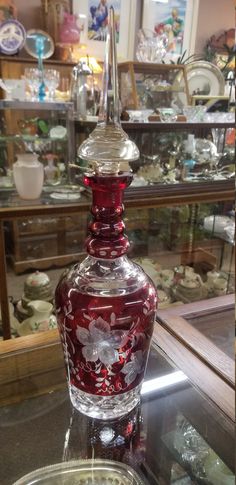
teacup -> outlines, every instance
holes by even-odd
[[[221,296],[226,294],[227,292],[227,288],[228,284],[226,279],[222,278],[218,278],[218,279],[214,281],[214,292],[216,296]]]
[[[168,295],[162,290],[158,290],[158,308],[160,309],[164,308],[169,305],[170,305],[171,301]]]
[[[159,274],[160,276],[161,284],[164,286],[162,287],[167,287],[167,288],[173,285],[174,279],[174,272],[173,270],[165,269],[166,270],[161,270]]]
[[[206,285],[210,292],[214,290],[214,286],[216,282],[217,282],[220,277],[220,273],[214,270],[213,270],[207,273],[207,280]]]

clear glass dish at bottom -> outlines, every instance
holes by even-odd
[[[39,469],[19,479],[14,485],[31,485],[35,484],[52,485],[134,485],[145,485],[143,481],[132,468],[121,463],[108,460],[80,460],[57,464]]]

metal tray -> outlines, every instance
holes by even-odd
[[[106,460],[81,460],[62,463],[39,469],[27,475],[16,481],[13,485],[31,485],[35,484],[52,485],[144,485],[144,483],[135,471],[127,465],[117,462]]]

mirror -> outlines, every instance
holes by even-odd
[[[54,41],[48,33],[41,30],[36,29],[32,29],[27,31],[26,36],[25,48],[29,55],[35,58],[47,59],[53,55],[55,46],[54,45]]]

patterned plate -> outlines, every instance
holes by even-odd
[[[4,54],[12,55],[17,53],[21,49],[22,49],[25,43],[26,36],[26,32],[22,24],[16,20],[11,19],[4,22],[0,25],[0,52]]]

